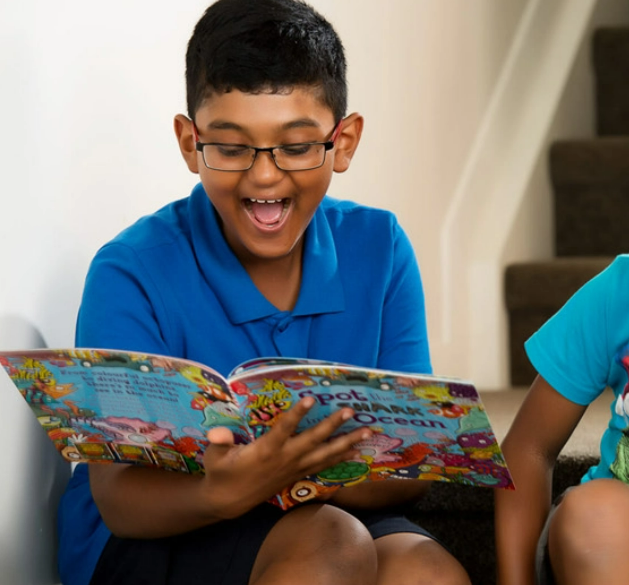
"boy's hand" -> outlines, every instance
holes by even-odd
[[[285,487],[309,475],[330,467],[355,455],[354,445],[370,436],[370,431],[362,428],[330,440],[330,436],[345,422],[353,416],[353,411],[348,408],[341,409],[311,428],[295,435],[298,424],[315,402],[311,396],[301,400],[291,409],[280,416],[270,431],[252,443],[245,445],[235,445],[233,434],[223,427],[210,430],[207,435],[210,443],[204,455],[206,494],[212,514],[226,519],[238,517],[260,503],[266,501]]]

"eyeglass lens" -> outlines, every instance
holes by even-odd
[[[325,145],[320,143],[312,144],[305,143],[288,145],[275,147],[270,151],[277,167],[283,170],[307,170],[317,168],[324,164],[326,149]],[[241,145],[207,144],[202,147],[205,164],[211,169],[233,171],[244,171],[252,167],[258,150],[253,147]]]

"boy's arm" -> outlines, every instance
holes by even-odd
[[[341,409],[314,427],[295,436],[295,430],[299,422],[313,404],[313,398],[305,398],[281,417],[269,432],[249,445],[234,445],[232,433],[224,428],[211,430],[208,436],[211,442],[204,456],[206,475],[192,476],[155,469],[121,465],[90,464],[90,483],[94,499],[107,526],[115,535],[125,538],[156,538],[178,534],[226,519],[236,518],[269,499],[287,485],[354,456],[353,445],[369,436],[363,428],[326,442],[330,435],[353,415],[351,409]]]
[[[343,508],[374,509],[394,507],[414,502],[428,491],[432,481],[417,481],[398,479],[362,483],[351,487],[342,488],[333,493],[328,502]]]
[[[542,377],[538,376],[533,383],[503,443],[502,448],[516,487],[515,491],[495,490],[495,523],[498,567],[498,582],[502,585],[531,585],[535,584],[534,563],[537,542],[551,505],[553,468],[558,455],[579,422],[587,407],[569,401],[551,387]]]

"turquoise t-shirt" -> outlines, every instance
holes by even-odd
[[[325,197],[305,233],[302,280],[298,301],[293,311],[279,311],[263,297],[225,241],[211,203],[200,183],[189,197],[173,203],[135,223],[97,253],[87,276],[77,327],[76,347],[123,349],[181,357],[205,363],[225,375],[240,363],[250,358],[272,356],[305,357],[401,371],[431,373],[423,291],[416,259],[410,242],[391,213]],[[101,519],[90,492],[85,465],[79,465],[59,506],[59,569],[64,585],[87,585],[110,534]]]
[[[600,443],[601,459],[599,464],[590,468],[582,480],[616,477],[629,483],[629,402],[625,405],[625,395],[627,391],[629,354],[627,346],[629,339],[629,255],[621,255],[606,269],[587,283],[537,332],[526,342],[525,347],[531,362],[541,376],[557,391],[570,401],[582,405],[590,404],[608,387],[613,389],[615,399],[610,406],[610,420]]]

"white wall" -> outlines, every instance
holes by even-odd
[[[183,67],[185,47],[193,26],[207,4],[205,0],[187,0],[176,5],[166,0],[114,0],[98,4],[76,0],[0,2],[0,105],[4,130],[0,146],[0,248],[4,258],[0,288],[0,318],[19,319],[38,326],[48,346],[72,345],[74,321],[87,264],[98,247],[139,216],[187,194],[195,180],[181,161],[171,128],[173,115],[185,110]],[[486,268],[498,275],[505,261],[521,254],[530,235],[518,215],[528,182],[503,195],[514,200],[507,224],[494,239],[491,229],[469,231],[468,226],[493,215],[493,198],[483,200],[491,209],[477,209],[475,187],[486,183],[501,164],[499,156],[484,168],[478,158],[491,117],[507,71],[517,79],[517,66],[526,68],[526,48],[526,26],[541,0],[325,0],[311,2],[335,24],[346,46],[349,61],[350,107],[367,117],[363,143],[350,171],[333,179],[332,195],[395,210],[414,243],[424,277],[435,370],[474,379],[486,388],[504,382],[505,356],[500,354],[502,307],[498,292],[490,294],[491,306],[479,293],[478,282],[467,291],[469,265],[461,249],[469,247]],[[492,352],[479,363],[474,315],[489,315]],[[552,0],[557,6],[573,5],[585,20],[595,0]],[[544,127],[534,137],[538,155]],[[470,306],[469,299],[482,301],[479,307]],[[509,240],[513,227],[518,239]],[[12,341],[0,338],[5,347]]]
[[[507,326],[503,287],[504,267],[512,261],[550,258],[554,252],[552,198],[548,177],[547,156],[550,143],[555,139],[593,136],[594,130],[594,80],[591,62],[591,42],[593,30],[599,26],[629,24],[629,12],[626,0],[537,0],[528,3],[502,77],[497,86],[497,100],[490,104],[480,137],[471,153],[458,194],[462,195],[455,210],[450,232],[444,231],[444,248],[452,254],[442,254],[446,267],[444,283],[450,285],[459,274],[463,286],[445,288],[444,321],[461,327],[463,335],[452,339],[444,353],[462,356],[462,372],[487,388],[499,388],[507,385]],[[472,222],[468,221],[469,211],[478,207]],[[456,244],[465,249],[455,258]],[[454,321],[452,315],[460,315],[460,322]]]

